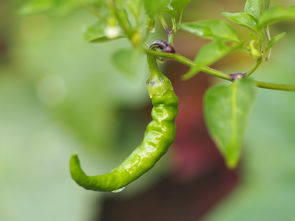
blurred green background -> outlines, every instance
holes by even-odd
[[[140,58],[139,70],[128,74],[119,70],[114,65],[112,59],[114,53],[119,50],[129,48],[129,44],[124,40],[100,44],[90,44],[84,41],[81,33],[85,27],[93,22],[93,16],[85,10],[78,10],[62,16],[53,16],[45,13],[22,17],[16,15],[17,4],[11,0],[1,0],[0,6],[0,221],[34,220],[77,221],[95,220],[100,206],[100,199],[104,194],[85,190],[77,186],[70,178],[68,170],[68,161],[72,152],[79,152],[86,171],[95,174],[105,172],[119,163],[141,139],[148,118],[145,110],[148,100],[145,84],[147,73],[144,62]],[[260,89],[248,128],[241,171],[241,185],[221,203],[216,206],[204,219],[210,221],[242,221],[246,220],[269,221],[295,221],[295,215],[295,135],[295,93],[274,91]],[[294,21],[274,26],[271,32],[288,31],[287,37],[274,47],[271,61],[263,65],[255,75],[257,79],[273,82],[295,84],[295,36]],[[228,0],[224,1],[193,1],[185,14],[187,20],[211,18],[220,18],[221,11],[239,11],[245,1]],[[166,171],[168,166],[167,159],[164,159],[148,174],[121,193],[123,198],[126,195],[136,195],[154,182]],[[252,63],[242,58],[238,65],[227,62],[219,64],[226,70],[231,71],[235,69],[248,67]],[[281,4],[290,5],[293,1],[273,1]]]

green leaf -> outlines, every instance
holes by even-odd
[[[184,23],[180,25],[180,28],[186,31],[196,35],[204,38],[215,39],[217,38],[226,40],[239,42],[239,38],[236,33],[235,29],[232,28],[230,24],[229,25],[226,21],[220,20],[202,20],[204,21],[200,21],[188,23]]]
[[[265,48],[265,52],[266,51],[273,47],[274,43],[275,44],[283,38],[286,34],[286,32],[282,32],[284,33],[281,33],[277,35],[270,39],[270,40],[267,44]]]
[[[141,0],[126,0],[126,5],[128,9],[128,12],[133,15],[136,20],[140,18],[140,17],[143,12],[142,9],[141,11],[143,5],[143,1]]]
[[[218,39],[215,40],[207,44],[200,49],[195,59],[194,64],[195,64],[184,76],[183,74],[183,79],[187,80],[195,75],[204,67],[210,65],[214,63],[232,51],[237,48],[237,46],[226,45],[225,41]]]
[[[144,2],[144,6],[147,14],[151,17],[155,16],[155,15],[160,13],[161,12],[167,11],[170,4],[170,0],[143,0]]]
[[[48,12],[49,11],[60,15],[61,14],[65,14],[80,6],[80,2],[77,0],[31,0],[26,3],[20,8],[19,13],[22,15],[28,15],[36,13]]]
[[[254,30],[252,31],[257,32],[257,23],[258,23],[256,19],[250,14],[245,12],[241,12],[235,13],[224,12],[223,15],[224,16],[231,21],[235,23],[250,29],[250,30]]]
[[[242,143],[247,123],[251,108],[254,102],[255,94],[255,82],[250,79],[235,80],[231,85],[220,85],[212,87],[206,92],[204,100],[204,107],[205,119],[207,127],[211,136],[214,140],[221,153],[224,155],[228,168],[234,168],[237,164],[240,157]]]
[[[86,41],[94,43],[95,42],[102,42],[116,39],[124,37],[124,36],[121,35],[121,31],[119,27],[115,26],[107,26],[106,23],[100,20],[98,22],[93,25],[88,27],[86,31],[84,33],[84,38]]]
[[[36,13],[43,12],[50,10],[56,6],[55,2],[51,0],[34,0],[36,1],[32,1],[28,2],[20,8],[19,13],[22,15],[28,15]]]
[[[139,75],[140,69],[142,68],[144,59],[143,54],[141,51],[134,49],[120,49],[113,54],[112,59],[113,62],[119,71],[124,74],[129,78],[133,78]]]
[[[261,15],[269,6],[270,1],[268,0],[247,0],[245,5],[244,10],[245,12],[251,14],[253,16],[258,20]]]
[[[171,18],[177,18],[175,17],[180,16],[181,13],[185,7],[191,0],[143,0],[146,13],[152,18],[156,15],[164,12],[169,14]]]
[[[190,1],[191,3],[191,0],[171,0],[170,5],[171,6],[173,10],[175,10],[179,12],[181,12]]]
[[[288,7],[288,8],[280,6],[276,6],[269,9],[263,13],[259,21],[259,24],[261,28],[266,27],[266,26],[274,23],[279,22],[290,19],[295,19],[295,6]]]

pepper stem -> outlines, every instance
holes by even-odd
[[[150,78],[152,78],[161,74],[161,73],[158,66],[156,59],[156,57],[152,55],[148,54],[147,53],[147,58],[148,66],[150,73]]]

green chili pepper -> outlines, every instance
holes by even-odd
[[[81,169],[79,159],[76,153],[72,155],[70,162],[70,170],[72,178],[81,186],[86,189],[100,191],[113,191],[121,189],[142,175],[154,166],[155,164],[167,150],[174,140],[175,138],[175,120],[178,110],[178,99],[168,78],[159,71],[155,58],[149,55],[148,56],[148,61],[150,72],[150,77],[147,83],[148,90],[153,106],[151,114],[153,120],[149,123],[145,132],[143,141],[131,154],[128,158],[110,172],[105,174],[94,176],[89,176]]]

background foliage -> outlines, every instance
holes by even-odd
[[[94,173],[106,171],[121,161],[140,140],[147,117],[136,112],[141,112],[148,99],[145,89],[146,72],[136,58],[133,64],[141,71],[130,73],[130,66],[122,67],[121,58],[131,53],[127,42],[121,39],[117,41],[104,44],[90,44],[83,40],[82,32],[93,22],[93,17],[85,10],[76,10],[67,13],[77,6],[56,1],[57,14],[64,17],[47,14],[37,14],[26,17],[16,16],[18,4],[12,1],[2,1],[0,7],[5,13],[0,13],[1,19],[0,40],[5,43],[5,51],[1,46],[0,65],[0,207],[1,219],[8,221],[25,220],[93,220],[95,211],[99,205],[101,193],[86,192],[78,187],[71,181],[68,171],[68,158],[72,152],[77,150],[81,153],[88,170]],[[294,93],[259,90],[248,130],[241,169],[242,183],[240,187],[204,219],[213,221],[250,220],[293,220],[295,216],[293,209],[295,180],[293,174],[295,166],[292,158],[295,144],[294,135]],[[256,77],[269,81],[295,84],[294,69],[294,22],[288,22],[274,26],[273,33],[288,31],[286,38],[274,48],[272,60],[261,68]],[[184,18],[189,21],[198,19],[221,18],[220,13],[224,11],[240,11],[244,1],[193,1],[187,9]],[[128,191],[122,195],[131,195],[144,190],[146,186],[158,179],[166,168],[165,159],[153,172],[134,184],[134,192]],[[146,4],[152,16],[162,6],[159,1],[154,4]],[[240,57],[239,67],[245,68],[251,65],[248,58]],[[237,67],[233,62],[224,62],[219,64],[230,71]],[[40,6],[45,12],[53,1],[44,1]],[[291,5],[292,1],[273,1],[286,5]],[[113,62],[120,62],[114,67]],[[130,111],[135,114],[128,115]]]

